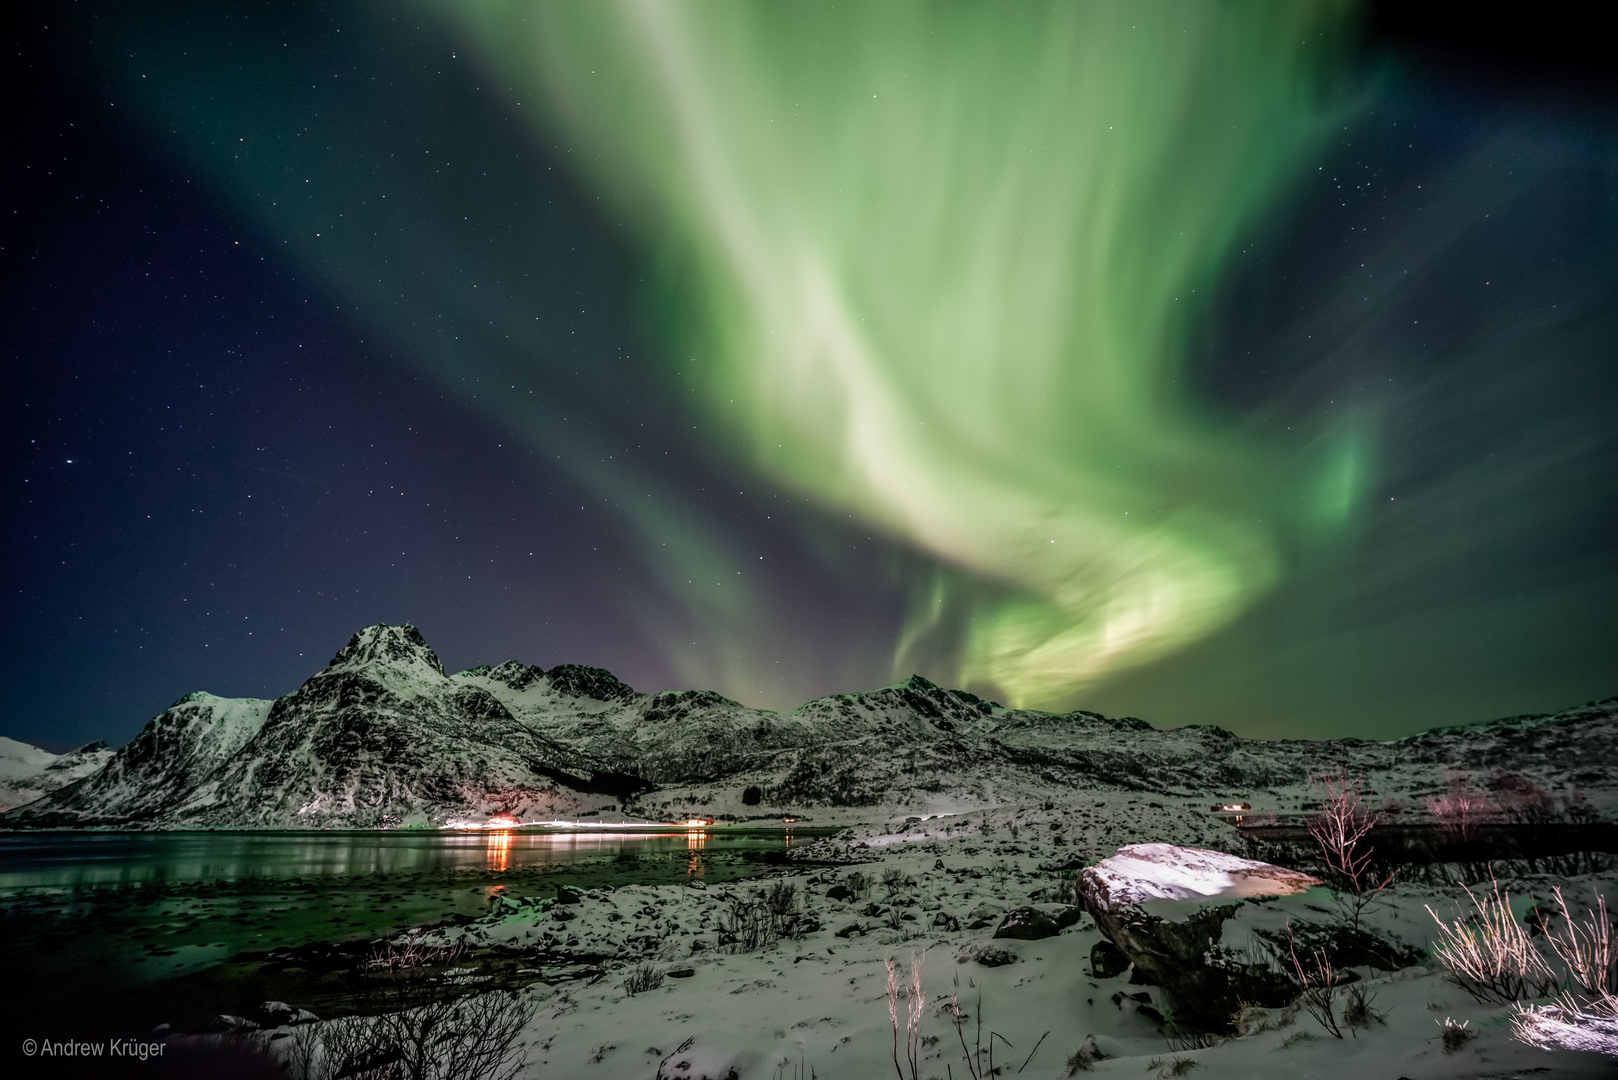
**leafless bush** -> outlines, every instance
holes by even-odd
[[[795,936],[799,931],[796,907],[796,887],[792,882],[776,881],[762,891],[733,895],[727,898],[727,909],[719,918],[721,941],[738,951],[751,952],[765,948],[781,938]]]
[[[1456,1053],[1477,1035],[1477,1032],[1469,1028],[1469,1020],[1456,1024],[1451,1018],[1446,1017],[1442,1024],[1440,1039],[1443,1051],[1447,1055]]]
[[[1319,848],[1344,904],[1348,923],[1357,931],[1362,913],[1392,881],[1392,875],[1377,875],[1370,869],[1373,850],[1368,838],[1382,815],[1365,804],[1362,778],[1349,776],[1343,769],[1334,776],[1323,776],[1316,781],[1323,790],[1320,812],[1308,820],[1307,827]]]
[[[905,889],[913,889],[917,883],[913,877],[904,873],[896,868],[887,868],[882,875],[882,883],[890,895],[895,892]]]
[[[844,884],[854,898],[860,898],[869,890],[872,884],[871,878],[859,871],[850,871],[844,879]]]
[[[1563,962],[1577,987],[1593,999],[1611,998],[1618,990],[1618,952],[1615,947],[1604,897],[1598,893],[1595,897],[1595,905],[1586,921],[1577,920],[1570,911],[1559,885],[1554,891],[1562,918],[1562,929],[1547,929],[1546,941],[1559,959]]]
[[[400,938],[388,938],[370,952],[362,963],[362,970],[368,973],[393,972],[452,963],[464,956],[469,950],[464,941],[451,945],[435,946],[423,944],[419,936],[413,934]]]
[[[1424,801],[1428,809],[1445,829],[1454,833],[1463,839],[1470,839],[1476,828],[1494,809],[1487,796],[1473,788],[1470,773],[1456,771],[1447,779],[1445,795],[1427,797]]]
[[[411,1009],[375,1016],[357,1016],[297,1027],[284,1054],[285,1069],[297,1080],[514,1080],[524,1065],[518,1037],[535,1010],[514,992],[499,993],[435,1001]]]
[[[1367,990],[1363,983],[1356,982],[1346,986],[1346,1000],[1342,1007],[1342,1023],[1352,1032],[1362,1029],[1368,1029],[1375,1024],[1385,1024],[1386,1013],[1374,1007],[1375,994]]]
[[[1439,927],[1440,940],[1432,951],[1456,983],[1481,1003],[1510,1004],[1526,996],[1543,997],[1555,987],[1558,978],[1532,943],[1525,928],[1512,914],[1509,896],[1495,883],[1490,894],[1482,895],[1467,891],[1475,910],[1470,916],[1447,922],[1427,908]]]
[[[1559,887],[1555,891],[1563,925],[1559,929],[1547,928],[1545,935],[1548,945],[1567,968],[1572,985],[1552,1004],[1544,1006],[1518,1004],[1513,1019],[1514,1033],[1519,1040],[1547,1049],[1559,1048],[1592,1051],[1618,1057],[1618,963],[1604,897],[1597,893],[1594,906],[1584,921],[1573,916]]]
[[[648,992],[658,988],[664,983],[664,972],[659,968],[650,964],[640,964],[630,969],[624,981],[621,985],[626,994],[632,996],[636,994]]]
[[[1618,999],[1609,995],[1587,1004],[1582,1004],[1567,994],[1556,1002],[1547,1006],[1519,1005],[1512,1018],[1513,1032],[1517,1039],[1543,1049],[1566,1049],[1596,1052],[1618,1058]]]
[[[796,902],[796,885],[791,882],[778,880],[772,883],[763,893],[761,899],[769,914],[779,920],[789,919],[794,913]]]
[[[1289,956],[1297,983],[1300,988],[1299,1003],[1329,1034],[1338,1039],[1343,1038],[1342,1027],[1336,1015],[1335,994],[1340,980],[1324,948],[1316,948],[1303,957],[1298,955],[1296,940],[1289,924],[1287,930]]]

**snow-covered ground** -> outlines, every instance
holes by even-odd
[[[921,963],[924,992],[919,1077],[971,1076],[961,1043],[991,1042],[1000,1075],[1060,1078],[1086,1040],[1103,1055],[1087,1063],[1095,1075],[1229,1077],[1593,1077],[1614,1075],[1613,1060],[1589,1053],[1547,1052],[1512,1039],[1508,1008],[1478,1005],[1430,960],[1398,971],[1358,971],[1380,1021],[1337,1040],[1302,1010],[1276,1009],[1246,1017],[1248,1034],[1199,1048],[1170,1042],[1156,1016],[1173,1008],[1158,988],[1090,974],[1090,951],[1102,936],[1088,916],[1044,940],[993,939],[1003,913],[1028,904],[1055,916],[1069,910],[1074,854],[1137,838],[1219,841],[1229,828],[1180,807],[1149,809],[1120,796],[1086,802],[1093,824],[1078,823],[1074,806],[1010,807],[909,824],[907,832],[867,825],[809,845],[806,856],[823,860],[751,882],[628,887],[584,891],[575,902],[558,904],[548,895],[504,897],[470,926],[436,932],[431,941],[612,958],[599,965],[599,978],[535,983],[524,992],[537,1012],[524,1034],[525,1075],[540,1077],[722,1077],[733,1067],[740,1079],[893,1076],[886,961],[895,959],[902,984],[911,963]],[[792,886],[802,932],[748,953],[722,943],[732,901],[783,884]],[[1461,896],[1458,888],[1397,885],[1365,917],[1379,933],[1425,948],[1435,928],[1423,905],[1447,913]],[[1329,921],[1337,912],[1324,888],[1250,904],[1256,921]],[[1573,882],[1545,879],[1506,882],[1519,894],[1547,896],[1552,883],[1618,896],[1618,872]],[[622,984],[643,963],[665,975],[660,987],[631,995]],[[1444,1025],[1464,1025],[1470,1036],[1446,1052]],[[905,1000],[899,1000],[899,1045],[904,1074]],[[859,895],[842,895],[853,873],[868,882]],[[956,1001],[963,1014],[960,1034],[951,1019]]]

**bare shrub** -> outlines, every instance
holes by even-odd
[[[1447,1055],[1456,1053],[1477,1036],[1477,1032],[1469,1028],[1469,1020],[1456,1024],[1451,1018],[1446,1017],[1442,1024],[1440,1038],[1443,1052]]]
[[[781,938],[800,936],[795,883],[778,880],[761,891],[736,894],[727,897],[727,908],[719,917],[721,943],[729,946],[736,951],[751,952],[766,948]]]
[[[648,992],[659,988],[664,982],[664,972],[656,966],[643,963],[630,969],[625,979],[621,985],[626,994],[632,996],[636,994]]]
[[[1562,929],[1546,929],[1545,940],[1568,970],[1572,985],[1554,1003],[1544,1006],[1518,1005],[1512,1020],[1516,1038],[1544,1049],[1570,1049],[1592,1051],[1618,1057],[1618,970],[1618,958],[1613,951],[1612,930],[1603,895],[1596,894],[1595,905],[1584,921],[1573,916],[1559,887],[1554,890],[1562,918]]]
[[[1593,999],[1610,998],[1618,991],[1618,953],[1615,949],[1604,896],[1596,893],[1594,906],[1587,921],[1580,921],[1571,914],[1561,889],[1559,885],[1553,889],[1561,914],[1563,929],[1547,929],[1545,936],[1548,944],[1567,969],[1577,987]]]
[[[1512,1018],[1514,1036],[1521,1041],[1547,1050],[1560,1049],[1588,1051],[1618,1057],[1618,999],[1608,995],[1592,1003],[1581,1004],[1568,994],[1547,1006],[1519,1005]]]
[[[1490,893],[1482,896],[1469,890],[1467,894],[1475,909],[1472,915],[1447,922],[1427,908],[1439,927],[1440,939],[1432,952],[1448,971],[1451,979],[1481,1003],[1510,1004],[1526,996],[1544,997],[1559,980],[1532,943],[1525,928],[1512,914],[1509,895],[1495,882]]]
[[[1342,1027],[1336,1015],[1335,994],[1340,980],[1325,950],[1318,947],[1301,958],[1298,954],[1296,941],[1289,924],[1287,928],[1289,954],[1294,974],[1300,989],[1299,1003],[1329,1034],[1338,1039],[1343,1038]]]
[[[406,1010],[374,1016],[347,1017],[325,1023],[299,1026],[290,1040],[282,1061],[290,1075],[300,1080],[515,1080],[524,1063],[517,1037],[533,1016],[534,1008],[513,992],[499,993],[434,1001]]]
[[[872,882],[869,876],[859,871],[850,871],[844,879],[844,884],[854,898],[860,898],[870,889]]]
[[[403,937],[387,938],[367,955],[362,964],[362,969],[368,973],[394,972],[453,963],[470,951],[465,942],[440,946],[426,945],[418,935],[411,934]]]
[[[1371,870],[1373,849],[1367,838],[1383,816],[1365,803],[1362,778],[1350,776],[1342,769],[1334,776],[1324,776],[1315,781],[1323,790],[1320,812],[1308,820],[1307,828],[1317,845],[1344,905],[1348,923],[1357,931],[1362,913],[1392,881],[1392,875],[1378,875]]]
[[[1443,828],[1458,835],[1461,839],[1471,839],[1478,825],[1494,810],[1487,796],[1473,788],[1471,774],[1457,771],[1447,779],[1445,795],[1426,797],[1424,803]]]
[[[1096,1062],[1102,1060],[1105,1056],[1097,1045],[1093,1035],[1087,1035],[1085,1040],[1080,1046],[1066,1061],[1066,1076],[1070,1077],[1080,1071],[1089,1071],[1093,1069]]]
[[[896,868],[889,868],[884,871],[881,879],[882,883],[890,895],[897,891],[915,888],[916,883],[913,877],[904,873]]]
[[[1375,1024],[1385,1024],[1386,1013],[1374,1007],[1375,994],[1371,992],[1362,983],[1356,982],[1346,986],[1346,1000],[1342,1007],[1342,1023],[1352,1032],[1363,1029],[1368,1029]]]

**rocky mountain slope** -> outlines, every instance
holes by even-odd
[[[614,807],[656,816],[696,810],[741,816],[813,809],[885,807],[878,813],[941,812],[1086,790],[1251,799],[1274,806],[1296,799],[1310,777],[1341,767],[1365,776],[1381,794],[1409,798],[1437,790],[1450,770],[1520,769],[1551,790],[1584,789],[1601,804],[1618,794],[1618,698],[1548,716],[1515,718],[1384,742],[1241,739],[1219,728],[1195,726],[1163,731],[1136,719],[1014,710],[913,677],[897,687],[817,699],[787,714],[756,710],[703,690],[640,694],[603,670],[566,664],[548,670],[513,662],[448,675],[415,627],[372,626],[358,632],[327,667],[275,702],[190,694],[157,718],[103,767],[0,818],[0,826],[275,827],[367,826],[481,821],[497,812],[542,821]]]
[[[54,754],[33,745],[0,736],[0,812],[37,799],[102,768],[113,755],[113,751],[99,741],[64,754]]]

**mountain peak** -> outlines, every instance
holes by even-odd
[[[393,668],[425,667],[440,677],[444,677],[444,669],[437,655],[427,644],[418,629],[409,623],[398,626],[379,624],[360,629],[328,664],[327,670],[381,666]]]

